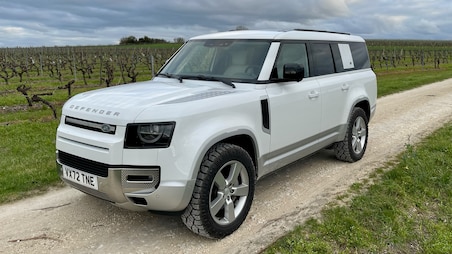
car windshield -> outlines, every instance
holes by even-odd
[[[185,79],[223,80],[226,79],[231,81],[250,82],[257,80],[269,48],[271,42],[262,40],[221,40],[195,40],[187,42],[184,46],[158,74],[171,78]]]

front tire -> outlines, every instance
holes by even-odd
[[[196,233],[209,238],[222,238],[234,232],[244,221],[250,209],[254,195],[255,175],[255,170],[253,162],[248,153],[242,148],[233,144],[219,143],[210,149],[205,156],[202,162],[190,203],[181,216],[183,222],[189,229]]]
[[[367,147],[368,135],[368,118],[366,114],[363,109],[359,108],[354,108],[352,114],[348,123],[347,128],[346,135],[343,141],[335,143],[333,147],[337,159],[348,162],[355,162],[361,159],[363,156]]]

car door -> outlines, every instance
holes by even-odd
[[[313,72],[317,78],[322,96],[322,116],[321,131],[322,135],[318,140],[326,145],[337,140],[345,130],[346,126],[353,102],[351,97],[353,93],[352,90],[362,81],[357,79],[360,74],[353,71],[355,64],[349,43],[311,43],[311,54],[315,68]]]
[[[312,152],[317,140],[317,135],[320,129],[321,119],[321,100],[318,82],[313,78],[309,77],[309,68],[306,47],[306,43],[294,42],[281,43],[279,52],[272,73],[272,79],[283,79],[283,65],[295,63],[304,67],[305,71],[305,78],[299,82],[294,81],[278,82],[267,86],[267,91],[269,103],[271,144],[270,149],[271,158],[278,162],[282,165],[293,161]]]
[[[311,55],[314,65],[313,74],[316,78],[320,86],[320,90],[322,95],[322,117],[321,130],[324,136],[320,138],[327,140],[337,135],[340,130],[342,124],[344,124],[344,114],[348,114],[350,110],[349,108],[345,113],[345,107],[348,107],[346,101],[348,97],[348,93],[350,88],[350,83],[353,76],[344,74],[344,69],[348,69],[353,68],[353,60],[351,56],[350,47],[346,44],[329,43],[325,42],[317,42],[310,45]],[[347,57],[341,58],[340,52],[346,52]],[[347,65],[344,64],[346,61]]]

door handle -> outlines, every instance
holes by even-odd
[[[350,86],[347,84],[343,84],[341,88],[341,90],[345,92],[349,90]]]
[[[315,99],[319,97],[320,93],[317,91],[312,91],[308,94],[308,98],[311,99]]]

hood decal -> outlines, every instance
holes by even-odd
[[[234,91],[216,90],[212,91],[208,91],[203,93],[195,94],[181,98],[180,98],[173,100],[167,101],[164,103],[162,104],[171,104],[180,103],[205,99],[218,96],[234,93]]]

